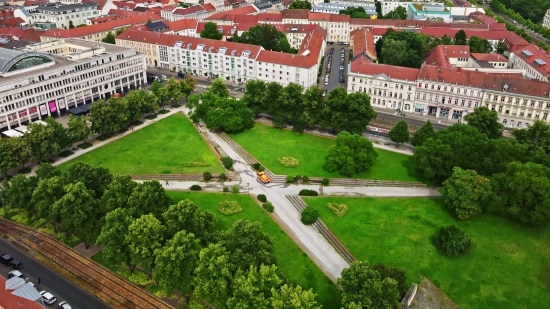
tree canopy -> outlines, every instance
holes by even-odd
[[[415,68],[420,68],[426,51],[424,36],[413,32],[401,31],[395,31],[390,28],[376,43],[376,50],[378,57],[378,63]]]
[[[277,30],[273,25],[267,24],[263,24],[261,25],[253,26],[239,36],[236,32],[232,38],[233,42],[256,45],[262,46],[264,49],[269,50],[290,53],[296,53],[297,51],[291,47],[287,39],[286,35],[282,32]]]
[[[297,1],[293,1],[288,8],[291,9],[306,9],[310,10],[312,9],[312,5],[310,1],[306,0],[295,0]]]
[[[218,40],[221,40],[223,36],[221,32],[218,31],[216,23],[212,22],[206,22],[203,29],[200,33],[200,37],[202,38]]]
[[[364,8],[362,7],[350,7],[352,6],[348,7],[344,10],[340,10],[339,13],[341,15],[348,15],[352,18],[362,18],[369,19],[370,17],[366,12]]]
[[[481,107],[475,108],[473,113],[468,114],[463,118],[469,123],[467,124],[477,129],[481,133],[485,134],[492,139],[499,138],[503,137],[502,133],[504,128],[502,124],[498,121],[499,118],[497,112],[494,110],[489,110],[487,107],[483,106]]]
[[[346,132],[338,133],[338,135],[335,140],[335,144],[330,149],[323,168],[329,172],[333,172],[337,171],[341,174],[347,176],[353,176],[354,174],[366,171],[373,165],[378,155],[373,146],[371,141],[368,140],[359,135]]]

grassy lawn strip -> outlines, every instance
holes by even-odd
[[[195,202],[198,206],[215,214],[217,219],[217,224],[219,229],[227,229],[231,227],[234,222],[240,219],[247,220],[253,222],[260,222],[264,231],[269,235],[274,244],[276,257],[280,268],[287,277],[290,283],[300,285],[307,289],[312,288],[317,295],[316,300],[326,308],[341,308],[339,298],[336,286],[293,241],[249,196],[224,193],[167,192],[173,197],[174,202],[185,199]],[[237,201],[243,208],[242,212],[228,216],[219,213],[217,209],[218,202],[227,200]]]
[[[65,170],[67,166],[78,160],[96,166],[101,166],[109,169],[112,174],[184,174],[209,172],[214,173],[225,172],[222,166],[197,132],[195,128],[182,112],[168,117],[128,135],[116,141],[82,155],[60,166],[60,170]]]
[[[337,178],[346,177],[336,173],[329,173],[322,168],[330,147],[335,143],[333,139],[310,135],[296,133],[289,130],[279,130],[266,125],[256,124],[254,128],[238,134],[231,135],[232,138],[273,172],[277,174],[288,175],[303,175],[320,177]],[[414,170],[414,161],[413,157],[380,149],[376,149],[379,155],[375,164],[369,171],[358,174],[353,177],[367,179],[405,181],[419,181],[420,177]],[[298,167],[286,167],[281,164],[278,158],[290,157],[298,159]]]
[[[536,228],[521,225],[504,218],[486,214],[464,221],[455,220],[443,207],[439,199],[419,198],[319,198],[307,197],[304,201],[319,210],[320,216],[330,229],[348,248],[356,258],[375,264],[381,262],[404,269],[407,273],[410,282],[419,283],[422,276],[429,278],[451,298],[460,308],[471,309],[502,308],[512,309],[546,307],[550,301],[550,227]],[[457,258],[448,258],[441,255],[432,244],[430,238],[439,227],[453,224],[464,230],[472,240],[472,249],[468,255]],[[338,218],[327,206],[328,203],[346,204],[349,210],[342,218]]]

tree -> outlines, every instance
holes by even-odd
[[[69,29],[71,29],[75,28],[75,27],[72,20],[69,21],[69,27],[68,25]]]
[[[277,110],[269,114],[273,115],[273,123],[275,127],[283,127],[287,123],[292,125],[294,131],[299,132],[303,132],[303,131],[307,125],[307,118],[304,113],[303,94],[304,90],[302,86],[294,83],[289,83],[283,90],[278,99],[275,105]]]
[[[35,176],[27,177],[23,174],[19,174],[11,179],[8,186],[4,186],[4,190],[3,194],[4,202],[14,208],[23,210],[27,211],[29,217],[35,213],[35,203],[33,203],[32,198],[34,191],[38,184],[38,178]]]
[[[114,44],[116,43],[115,37],[113,33],[109,31],[107,34],[101,41],[105,43]]]
[[[221,79],[217,79],[213,81],[213,83],[208,87],[207,92],[208,92],[212,94],[221,98],[226,98],[230,97],[229,91],[226,86]]]
[[[138,216],[148,214],[152,214],[156,217],[159,217],[169,206],[172,202],[171,197],[166,192],[160,183],[156,180],[152,181],[145,181],[137,185],[128,199],[128,207],[131,209],[134,216]]]
[[[394,10],[388,13],[384,18],[387,19],[397,19],[406,20],[407,18],[407,10],[405,7],[399,6]]]
[[[523,129],[513,129],[512,134],[516,139],[517,141],[528,146],[532,152],[533,151],[538,148],[542,149],[547,155],[550,155],[550,125],[542,121],[535,121],[532,125],[527,128]]]
[[[11,139],[0,139],[0,175],[5,176],[10,169],[17,166],[13,156],[13,151],[12,144],[8,141],[14,138],[9,138]]]
[[[343,270],[340,278],[338,278],[337,283],[342,292],[342,302],[345,306],[351,303],[363,308],[392,309],[399,305],[399,292],[397,282],[393,279],[388,277],[384,278],[365,261],[352,262],[349,267]]]
[[[457,45],[466,45],[467,43],[467,38],[466,34],[464,30],[459,30],[455,35],[454,40],[454,44]]]
[[[91,122],[89,117],[83,116],[78,116],[70,115],[67,132],[68,137],[71,142],[75,142],[79,141],[84,142],[94,134],[90,126]]]
[[[65,195],[60,199],[56,201],[51,210],[60,218],[62,218],[60,226],[64,232],[72,234],[76,236],[85,243],[85,248],[88,249],[90,244],[95,242],[100,231],[99,223],[100,219],[97,209],[97,205],[94,196],[95,192],[87,189],[81,181],[73,184],[68,184],[65,188]]]
[[[352,176],[357,173],[367,171],[374,163],[378,155],[370,141],[356,134],[350,134],[347,132],[343,132],[338,134],[335,140],[335,143],[330,149],[323,169],[332,172],[338,171],[341,174],[347,176]]]
[[[258,270],[258,267],[252,266],[247,270],[238,269],[233,280],[233,291],[232,296],[227,300],[227,308],[244,309],[250,308],[265,309],[271,308],[270,303],[270,299],[272,294],[272,290],[278,290],[284,281],[278,275],[277,267],[274,265],[269,266],[261,265]]]
[[[190,233],[194,234],[196,238],[200,240],[203,245],[206,245],[213,240],[216,226],[216,218],[214,214],[208,211],[202,209],[197,206],[190,200],[183,200],[171,206],[162,214],[163,222],[166,227],[168,236],[171,237],[181,230],[185,230]]]
[[[98,245],[103,245],[102,255],[105,259],[107,261],[115,265],[125,263],[129,269],[130,273],[132,273],[136,266],[132,261],[130,254],[129,243],[127,240],[128,230],[133,220],[131,215],[128,209],[118,208],[109,212],[105,217],[105,222],[96,241]]]
[[[411,140],[411,145],[417,147],[417,146],[421,146],[427,139],[433,136],[434,132],[435,132],[432,124],[430,120],[426,122],[416,131]]]
[[[487,40],[480,38],[476,36],[472,36],[468,41],[468,45],[470,46],[470,52],[473,53],[490,53],[493,51],[493,47],[491,43]]]
[[[158,219],[157,219],[151,214],[147,214],[136,219],[129,225],[127,234],[125,240],[128,244],[130,256],[132,263],[143,267],[148,270],[154,269],[155,252],[162,247],[164,242],[165,228]]]
[[[318,305],[315,300],[315,295],[312,290],[303,290],[301,286],[290,286],[286,284],[277,289],[273,288],[272,291],[271,306],[272,304],[273,309],[319,309],[322,307]]]
[[[40,161],[47,161],[48,158],[54,154],[58,153],[61,149],[57,139],[56,132],[54,128],[48,125],[44,125],[36,123],[30,123],[28,126],[28,131],[24,137],[28,143],[31,152],[34,157]]]
[[[134,191],[137,183],[133,181],[129,175],[113,175],[111,182],[106,186],[103,194],[101,200],[100,207],[103,213],[107,213],[114,210],[118,208],[127,209],[128,207],[128,201],[130,197]]]
[[[190,76],[186,76],[186,78],[185,79],[180,81],[181,89],[182,94],[183,94],[186,99],[187,100],[189,96],[194,90],[198,83],[197,80],[196,80]]]
[[[377,14],[377,18],[379,19],[383,19],[382,6],[381,2],[375,0],[375,6]]]
[[[250,129],[254,126],[253,114],[246,105],[246,102],[232,98],[217,98],[213,104],[213,108],[209,110],[205,122],[208,128],[216,130],[220,130],[229,133],[237,133],[245,130]]]
[[[370,102],[370,98],[367,94],[360,92],[356,92],[348,94],[344,88],[339,87],[330,92],[325,101],[325,106],[323,113],[321,124],[322,127],[329,128],[340,131],[346,131],[352,134],[362,134],[372,119],[376,118],[377,113],[372,108]]]
[[[399,295],[400,298],[404,297],[408,289],[407,282],[407,277],[405,272],[401,269],[395,267],[391,267],[386,265],[382,263],[375,264],[372,268],[380,274],[382,278],[390,278],[394,279],[397,283],[398,287]]]
[[[295,0],[297,1],[293,1],[288,8],[291,9],[304,9],[311,10],[312,8],[312,3],[306,0]]]
[[[265,50],[269,50],[288,53],[296,53],[296,51],[290,47],[286,35],[282,32],[277,30],[277,28],[272,25],[268,24],[264,24],[260,25],[254,26],[247,31],[243,32],[240,36],[236,33],[232,37],[233,42],[256,45],[262,46]]]
[[[369,19],[370,17],[366,12],[364,8],[362,7],[349,7],[344,10],[340,10],[339,13],[341,15],[348,15],[352,18],[360,18]]]
[[[55,232],[57,232],[59,223],[61,219],[53,210],[53,205],[65,195],[65,183],[62,178],[58,176],[53,177],[40,180],[32,195],[32,202],[35,206],[39,217],[44,219],[53,226]]]
[[[517,162],[513,162],[508,164],[505,172],[491,176],[491,184],[495,197],[491,199],[492,203],[492,208],[503,213],[511,215],[513,218],[523,223],[538,224],[547,222],[550,215],[550,169],[539,164],[529,162],[524,164]]]
[[[164,290],[166,293],[171,294],[176,288],[188,299],[191,295],[193,288],[193,277],[194,271],[198,264],[201,247],[200,242],[193,234],[182,230],[175,234],[173,238],[167,241],[166,245],[156,251],[154,278]]]
[[[78,161],[69,166],[64,174],[65,180],[66,178],[66,183],[75,183],[80,182],[84,184],[88,190],[92,190],[94,193],[94,197],[98,199],[102,197],[106,188],[112,180],[112,174],[110,174],[108,169],[101,167],[94,167],[86,163]]]
[[[119,132],[124,129],[129,117],[127,106],[123,98],[110,98],[108,101],[98,100],[92,103],[90,110],[91,115],[90,119],[92,123],[92,130],[97,133],[108,136]]]
[[[376,43],[375,47],[378,57],[377,59],[379,63],[414,68],[420,68],[427,49],[425,43],[426,39],[423,35],[404,31],[395,31],[390,28]]]
[[[233,275],[237,269],[230,261],[229,252],[219,243],[217,244],[211,244],[200,252],[199,262],[195,270],[195,276],[194,280],[195,290],[195,296],[208,302],[218,308],[226,308],[227,301],[232,294],[231,287],[232,287]]]
[[[59,146],[59,148],[63,150],[70,146],[72,142],[69,138],[67,133],[67,129],[64,128],[61,123],[57,122],[54,118],[50,117],[48,117],[45,121],[48,127],[52,129],[55,141],[56,141]]]
[[[499,54],[504,55],[507,51],[508,53],[508,48],[506,44],[502,41],[498,41],[497,46],[496,44],[495,52]]]
[[[178,81],[173,77],[169,79],[167,83],[164,87],[166,94],[167,98],[171,103],[176,102],[180,102],[184,96],[181,90],[181,85],[179,81]],[[161,101],[162,108],[164,108],[163,101]]]
[[[252,79],[247,81],[246,86],[246,91],[242,99],[242,101],[246,103],[247,107],[251,110],[254,115],[257,115],[267,110],[267,106],[262,103],[264,103],[263,99],[266,93],[266,85],[265,81]]]
[[[397,122],[395,126],[390,130],[389,135],[390,138],[392,142],[394,142],[398,144],[408,142],[410,138],[410,136],[408,124],[405,120],[400,120],[402,121]]]
[[[453,225],[451,225],[446,227],[442,227],[434,238],[434,243],[437,248],[442,255],[454,257],[464,255],[468,253],[471,247],[471,240],[466,234],[466,233],[459,228]]]
[[[385,64],[397,66],[409,66],[409,48],[406,42],[388,39],[384,43],[382,53],[378,59],[384,59],[383,63]]]
[[[453,39],[446,34],[441,38],[441,41],[442,45],[453,45]]]
[[[223,36],[221,32],[218,31],[216,23],[212,22],[206,22],[203,29],[200,33],[200,37],[202,38],[218,40],[221,40]]]
[[[482,107],[475,108],[473,113],[466,114],[465,119],[469,125],[477,129],[480,133],[485,134],[491,139],[502,138],[503,126],[498,120],[499,116],[495,110],[490,110],[484,106],[480,106]]]
[[[8,148],[11,152],[10,157],[13,162],[13,167],[17,166],[24,165],[29,162],[33,159],[33,155],[31,151],[29,140],[23,137],[11,137],[4,142],[7,142]]]
[[[38,167],[35,172],[38,179],[39,180],[50,178],[57,176],[61,176],[62,174],[60,170],[55,166],[49,163],[41,163]]]
[[[128,122],[133,123],[140,119],[145,112],[143,111],[152,112],[156,109],[151,105],[157,103],[150,94],[144,90],[131,90],[124,98],[124,102],[126,106],[128,113]]]
[[[481,212],[486,204],[492,196],[491,186],[488,178],[478,175],[474,170],[464,170],[459,167],[454,167],[452,176],[443,182],[443,186],[439,190],[445,204],[456,214],[459,219],[467,219]]]
[[[310,87],[304,92],[303,97],[304,113],[307,118],[307,123],[309,127],[313,127],[316,124],[320,123],[322,119],[322,115],[324,103],[324,98],[323,96],[324,90],[318,87]]]
[[[161,83],[157,80],[155,79],[151,84],[149,88],[150,91],[154,94],[158,101],[163,107],[167,99],[167,95],[165,90]]]
[[[251,266],[269,265],[276,264],[276,259],[274,253],[273,243],[267,234],[261,230],[261,223],[239,220],[234,223],[232,227],[223,234],[221,243],[227,250],[230,253],[229,260],[236,268],[247,269]]]

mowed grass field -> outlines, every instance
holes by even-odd
[[[325,308],[334,308],[336,309],[341,307],[338,291],[336,286],[318,267],[270,217],[263,209],[252,200],[252,198],[246,195],[227,193],[207,193],[181,192],[169,191],[168,194],[173,198],[175,202],[186,199],[193,201],[198,206],[215,214],[217,219],[217,227],[222,230],[230,228],[234,222],[240,219],[261,223],[263,231],[269,235],[274,245],[275,253],[278,263],[278,268],[282,270],[287,277],[290,283],[301,286],[307,289],[313,289],[317,302]],[[244,210],[240,213],[229,216],[225,216],[217,211],[218,202],[230,200],[239,202]]]
[[[530,227],[513,222],[508,219],[487,214],[479,215],[470,220],[458,221],[449,214],[438,199],[419,198],[304,198],[307,204],[318,209],[321,218],[329,228],[358,259],[368,261],[373,264],[381,262],[404,269],[410,282],[419,283],[423,276],[429,278],[451,298],[460,308],[469,309],[505,308],[509,309],[548,308],[550,301],[550,227]],[[456,258],[443,257],[432,244],[430,239],[440,227],[452,224],[458,226],[466,232],[472,240],[472,248],[468,255]],[[347,204],[348,212],[340,219],[326,207],[328,203]]]
[[[266,125],[256,124],[254,128],[238,134],[231,135],[232,138],[269,169],[276,174],[289,175],[302,175],[333,178],[344,178],[338,173],[329,173],[322,168],[330,147],[334,144],[334,139],[326,138],[303,133],[297,133],[290,130],[280,130]],[[406,181],[421,181],[421,176],[414,171],[414,157],[379,149],[375,149],[379,155],[374,166],[368,171],[355,175],[356,178],[383,180]],[[298,167],[286,167],[277,162],[280,157],[292,157],[298,159]]]
[[[209,172],[218,173],[225,171],[222,166],[191,123],[183,113],[177,113],[130,134],[118,140],[84,154],[60,166],[61,169],[65,169],[71,164],[80,160],[93,166],[99,166],[107,168],[114,174],[185,174]]]

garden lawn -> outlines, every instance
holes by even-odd
[[[120,139],[82,155],[60,166],[63,171],[69,165],[79,160],[94,166],[99,166],[107,168],[114,174],[185,174],[209,172],[216,173],[224,172],[223,168],[210,149],[199,135],[194,126],[183,113],[177,113],[132,133]]]
[[[534,228],[513,222],[508,219],[488,214],[479,215],[470,220],[458,221],[449,214],[438,199],[420,198],[308,198],[305,203],[318,209],[322,220],[353,254],[358,260],[366,260],[373,264],[381,262],[404,269],[407,273],[409,282],[419,283],[423,276],[429,278],[451,298],[460,308],[471,309],[504,308],[510,309],[529,308],[547,308],[550,301],[550,227]],[[458,226],[466,232],[472,240],[472,248],[468,255],[456,258],[443,257],[432,244],[430,239],[440,227],[452,224]],[[336,217],[327,207],[327,203],[342,203],[348,205],[348,212],[341,218]]]
[[[193,201],[198,206],[215,214],[217,219],[217,227],[221,230],[229,229],[236,220],[241,219],[261,223],[263,231],[267,233],[273,242],[279,269],[283,271],[291,284],[299,285],[307,289],[313,289],[318,303],[323,305],[323,308],[340,308],[339,294],[336,286],[318,267],[270,217],[266,212],[247,195],[227,193],[211,193],[177,192],[167,192],[173,198],[175,202],[185,199]],[[229,216],[223,215],[217,211],[217,206],[219,202],[228,200],[237,201],[243,208],[243,212]]]
[[[346,177],[337,172],[331,173],[324,170],[323,166],[330,147],[334,144],[334,139],[316,136],[304,133],[300,134],[289,130],[280,130],[266,125],[256,124],[254,128],[238,134],[231,135],[232,138],[275,174],[290,175],[302,175],[319,177],[338,178]],[[353,175],[357,178],[383,180],[406,181],[419,181],[420,177],[414,170],[414,157],[384,150],[376,149],[379,155],[373,167],[368,171]],[[298,159],[298,167],[286,167],[277,162],[280,157],[292,157]]]

